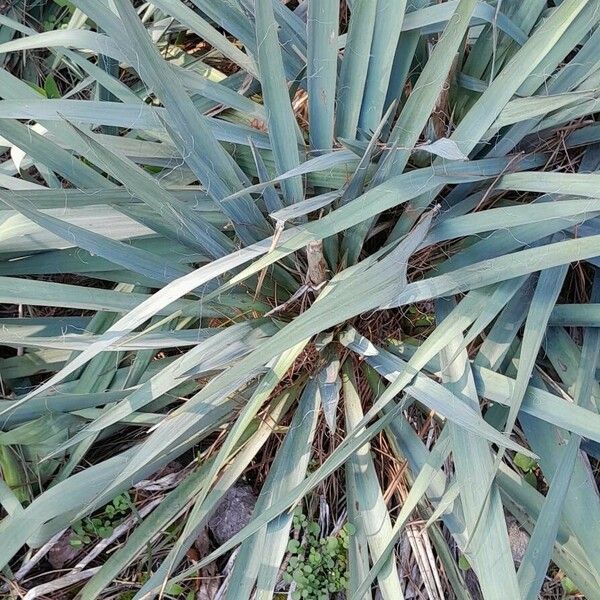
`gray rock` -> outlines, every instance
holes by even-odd
[[[60,570],[66,565],[70,563],[81,553],[81,549],[73,546],[70,543],[71,533],[68,529],[50,549],[48,553],[48,560],[54,569]]]
[[[517,520],[513,517],[509,516],[507,519],[507,527],[513,560],[517,563],[521,563],[523,559],[530,537],[526,531],[520,527]]]
[[[208,525],[216,541],[219,545],[223,544],[236,534],[249,523],[256,503],[257,498],[251,487],[244,484],[231,487],[217,507],[214,513],[210,519]]]

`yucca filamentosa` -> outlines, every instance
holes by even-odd
[[[347,598],[537,598],[540,590],[560,586],[596,599],[600,585],[600,503],[594,474],[600,439],[598,367],[600,216],[600,128],[595,121],[600,79],[600,1],[352,0],[152,0],[58,0],[33,7],[14,2],[0,17],[0,143],[6,151],[0,165],[0,334],[1,414],[0,564],[6,568],[4,593],[29,588],[28,598],[65,592],[82,599],[182,597],[217,589],[220,598],[323,598],[342,593]],[[210,550],[193,549],[223,501],[243,481],[258,494],[251,515]],[[66,535],[81,552],[41,590],[25,579],[45,553]],[[515,552],[514,531],[526,538],[523,552]],[[214,586],[206,582],[219,571],[227,575]]]

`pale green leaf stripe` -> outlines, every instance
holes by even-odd
[[[581,215],[587,218],[592,219],[600,214],[600,207],[595,199],[582,200],[577,198],[549,203],[526,204],[499,208],[492,208],[487,210],[441,220],[436,224],[423,242],[423,246],[430,245],[451,239],[477,234],[487,231],[493,231],[499,228],[507,229],[535,223],[543,223],[552,219],[575,217]],[[518,189],[523,186],[513,180],[504,183],[511,189]],[[586,190],[586,195],[595,193],[591,185]],[[533,177],[533,173],[529,173],[529,177]]]
[[[503,254],[507,254],[524,247],[563,230],[571,230],[585,221],[587,213],[574,218],[558,219],[538,221],[531,225],[524,225],[506,230],[495,230],[493,234],[473,243],[439,265],[438,273],[447,273],[457,268],[464,267],[487,258],[492,258]]]
[[[257,51],[261,85],[266,110],[270,139],[278,174],[282,174],[300,165],[300,153],[295,142],[297,138],[297,127],[288,91],[287,84],[277,32],[277,24],[274,18],[272,0],[255,0],[255,18]],[[296,177],[282,182],[284,200],[286,204],[292,204],[303,199],[303,188],[301,179]]]
[[[368,72],[370,52],[376,15],[377,0],[357,0],[353,3],[344,55],[342,60],[338,90],[336,124],[336,137],[354,139],[356,136],[362,102],[363,92]]]
[[[318,2],[309,2],[307,20],[308,44],[307,71],[307,84],[311,150],[322,152],[332,149],[335,117],[335,99],[337,78],[338,28],[340,0],[322,0]]]
[[[11,488],[7,484],[4,479],[0,479],[0,504],[9,516],[19,512],[23,510],[21,503]],[[0,454],[7,451],[10,452],[10,449],[0,448]]]
[[[172,232],[172,236],[177,239],[177,230],[183,227],[192,239],[196,236],[198,249],[207,252],[211,257],[226,255],[233,247],[233,243],[225,234],[206,221],[200,214],[188,210],[166,190],[161,187],[160,183],[149,174],[125,157],[117,155],[109,151],[98,142],[82,130],[66,122],[80,137],[94,158],[138,198],[160,215]]]
[[[112,188],[116,186],[89,166],[78,160],[69,152],[63,149],[46,137],[34,131],[30,128],[16,121],[10,120],[0,120],[0,134],[34,160],[46,166],[64,177],[78,187],[83,188]]]
[[[600,304],[596,303],[590,304],[557,304],[550,314],[549,325],[560,325],[572,327],[600,327]]]
[[[528,386],[521,409],[528,414],[588,438],[596,440],[600,439],[600,415],[565,402],[562,398],[533,386]],[[403,353],[400,348],[392,346],[387,350],[370,345],[377,353],[372,353],[365,345],[343,339],[343,343],[348,345],[352,350],[362,355],[369,364],[392,383],[406,370],[407,363],[396,355]],[[507,406],[515,384],[514,379],[474,364],[472,367],[475,384],[479,395],[492,401]],[[412,386],[405,389],[416,399],[420,389],[430,389],[432,394],[439,392],[439,387],[430,387],[429,379],[424,373],[418,373]],[[439,372],[439,361],[431,361],[427,367],[430,371]]]
[[[219,329],[190,329],[181,331],[169,331],[152,333],[132,334],[124,339],[116,346],[109,348],[110,351],[132,351],[147,349],[156,349],[195,346],[211,335],[216,333]],[[15,323],[14,327],[3,325],[0,331],[0,343],[6,345],[14,347],[34,347],[64,349],[81,351],[86,349],[94,340],[96,336],[88,334],[81,334],[65,333],[54,336],[42,336],[29,333],[26,326],[21,327]]]
[[[190,98],[180,84],[179,80],[160,55],[148,36],[133,7],[127,0],[116,0],[115,4],[131,43],[131,51],[135,57],[135,64],[145,82],[150,85],[161,100],[172,120],[173,129],[177,132],[177,142],[185,151],[185,155],[194,156],[194,166],[200,170],[196,174],[205,186],[209,194],[216,200],[238,190],[245,182],[240,170],[232,159],[218,142],[206,124],[207,120],[199,114]],[[255,203],[249,198],[240,199],[240,206],[251,210]],[[252,213],[248,213],[247,222],[253,223]]]
[[[72,351],[67,351],[43,349],[44,350],[33,350],[26,353],[21,356],[0,359],[0,366],[2,370],[3,378],[8,381],[42,373],[50,373],[62,368],[72,355]]]
[[[78,333],[87,332],[86,328],[91,321],[91,317],[53,316],[51,317],[18,317],[0,318],[0,330],[7,332],[18,329],[23,332],[23,335],[31,335],[42,334],[50,336],[71,333]]]
[[[579,436],[571,435],[568,443],[562,451],[562,456],[557,468],[527,547],[526,551],[518,570],[518,576],[519,586],[523,600],[536,600],[543,584],[561,519],[562,508],[565,501],[579,449],[580,440]]]
[[[104,414],[77,433],[59,447],[57,451],[62,451],[92,435],[103,430],[129,415],[133,410],[139,410],[156,398],[168,392],[186,380],[213,371],[220,371],[249,352],[264,336],[273,333],[273,326],[265,322],[252,325],[242,323],[222,330],[215,335],[201,340],[188,352],[146,381],[123,400],[109,409]]]
[[[206,219],[204,214],[200,213],[196,216],[189,206],[179,206],[180,211],[188,211],[186,225],[183,227],[178,224],[178,219],[174,220],[169,213],[169,208],[165,211],[157,212],[153,209],[140,203],[121,204],[118,210],[126,216],[173,243],[183,245],[189,252],[201,254],[209,261],[213,256],[212,252],[219,252],[217,245],[210,250],[202,245],[200,241],[206,239],[203,230],[197,226],[199,220],[201,225],[217,226],[216,231],[224,230],[226,226],[224,214],[221,219]]]
[[[386,542],[392,535],[392,527],[389,515],[377,476],[370,450],[370,445],[366,444],[355,452],[349,460],[356,490],[357,512],[357,518],[361,521],[360,527],[365,533],[372,561],[376,562],[385,550]],[[343,383],[346,419],[348,430],[353,430],[363,417],[361,402],[352,371],[351,361],[346,361],[342,379]],[[391,552],[378,574],[379,590],[384,600],[400,600],[404,598],[397,569],[395,553]]]
[[[558,194],[566,194],[591,198],[600,198],[600,175],[596,173],[580,173],[570,174],[550,172],[524,172],[505,175],[499,179],[498,185],[499,189],[512,189],[522,191]]]
[[[65,118],[78,123],[101,124],[126,128],[160,130],[164,130],[162,118],[167,114],[166,109],[142,104],[126,104],[114,102],[99,102],[92,100],[34,99],[25,101],[12,99],[0,101],[0,119],[30,119],[42,121],[61,121]],[[206,125],[218,140],[247,145],[249,137],[259,148],[271,148],[267,135],[251,127],[218,119],[206,119]],[[175,149],[171,144],[161,143],[152,145],[159,150],[170,152],[167,156],[173,156]],[[114,143],[134,144],[135,139],[114,140]]]
[[[327,192],[318,196],[306,199],[294,205],[279,209],[271,213],[270,217],[276,221],[284,223],[294,220],[325,207],[329,206],[338,199],[340,198],[340,191],[334,191],[332,192]]]
[[[443,432],[428,456],[426,462],[418,473],[404,502],[400,512],[389,535],[389,539],[380,556],[373,562],[373,566],[367,575],[356,588],[348,590],[353,594],[349,600],[361,600],[373,581],[384,565],[388,556],[392,553],[405,524],[421,499],[428,491],[433,479],[442,475],[441,468],[450,451],[450,437]],[[393,446],[395,439],[395,431],[389,427],[386,431],[386,436],[390,438]]]
[[[461,0],[423,69],[411,93],[408,98],[390,135],[389,142],[394,147],[384,159],[377,174],[377,181],[381,182],[392,174],[398,174],[404,170],[410,154],[426,124],[443,87],[456,54],[467,30],[477,0]]]
[[[45,189],[44,186],[39,184],[1,173],[0,174],[0,185],[2,188],[6,188],[10,190],[41,190]]]
[[[505,106],[491,127],[488,135],[495,133],[505,126],[537,117],[541,116],[571,105],[578,105],[590,100],[594,100],[594,93],[590,91],[583,91],[552,95],[540,96],[536,96],[525,98],[518,98],[511,101]]]
[[[151,294],[117,292],[112,290],[99,289],[47,281],[6,277],[0,277],[0,302],[10,304],[23,304],[35,306],[50,306],[114,312],[128,312],[150,298]],[[184,314],[201,316],[204,312],[204,307],[197,301],[178,299],[167,308],[163,307],[156,314],[168,315],[177,310],[181,310]]]
[[[126,60],[122,49],[109,36],[82,29],[74,30],[57,30],[34,34],[0,44],[0,54],[30,49],[60,47],[72,47],[91,50],[96,53],[111,57],[121,61]]]
[[[361,109],[359,119],[359,129],[361,136],[368,135],[376,129],[382,118],[388,88],[396,50],[407,5],[407,0],[371,0],[377,6],[371,46],[369,53],[369,62],[366,81],[362,97]]]
[[[450,434],[457,481],[459,487],[468,539],[467,555],[476,573],[485,598],[501,600],[507,597],[519,598],[519,590],[500,495],[494,482],[488,496],[488,486],[477,485],[476,482],[492,480],[495,472],[490,446],[487,442],[449,423]],[[440,353],[442,381],[446,387],[475,412],[480,412],[478,395],[466,350],[461,350],[463,343],[462,335],[456,335]],[[436,314],[443,319],[449,315],[454,305],[452,300],[439,300],[436,304]]]
[[[5,259],[28,256],[25,261],[34,261],[42,255],[34,253],[76,247],[75,238],[64,238],[46,229],[38,223],[28,218],[18,210],[14,210],[6,203],[0,201],[0,251]],[[54,219],[60,216],[60,220],[69,225],[82,227],[98,235],[102,235],[113,240],[122,240],[128,243],[138,244],[142,240],[153,233],[148,227],[110,207],[104,206],[102,211],[89,207],[78,209],[51,209],[44,214]],[[13,273],[20,274],[18,265],[12,261],[0,262],[0,273],[9,275]],[[9,195],[4,192],[7,198],[14,197],[13,193]],[[112,264],[112,269],[117,269],[118,265]],[[22,264],[23,268],[27,268],[26,262]],[[174,245],[175,249],[181,244]]]
[[[461,122],[451,136],[465,154],[469,153],[479,141],[485,131],[491,127],[494,121],[520,86],[543,60],[583,9],[588,5],[588,0],[564,0],[552,14],[535,32],[498,75]],[[598,0],[591,0],[593,4]]]
[[[302,394],[288,431],[272,464],[253,512],[254,517],[267,508],[281,495],[290,491],[304,479],[312,452],[312,446],[318,415],[318,402],[314,380],[308,383]],[[265,528],[243,542],[237,555],[226,596],[226,600],[242,600],[250,598],[254,583],[257,579],[257,600],[266,600],[272,598],[280,565],[287,547],[293,515],[285,514],[270,522]]]
[[[127,189],[122,188],[87,188],[83,190],[69,188],[60,190],[48,189],[40,189],[24,191],[11,191],[11,197],[32,203],[38,209],[66,209],[100,205],[118,205],[136,203],[140,203],[139,199],[131,195]],[[207,218],[213,219],[218,210],[212,200],[208,199],[204,192],[198,187],[191,186],[186,188],[172,188],[168,191],[180,201],[193,206],[196,211],[214,215]],[[0,211],[7,209],[0,205]]]
[[[3,428],[13,426],[22,422],[29,421],[46,414],[69,412],[102,406],[108,403],[120,400],[130,393],[129,389],[113,390],[91,393],[58,393],[47,396],[40,396],[26,405],[21,405],[8,415],[3,415],[1,421]],[[8,400],[0,400],[0,410],[8,409],[14,401]]]
[[[177,263],[167,258],[101,235],[31,208],[24,203],[12,198],[5,192],[0,191],[0,200],[42,227],[79,247],[132,271],[136,272],[162,283],[168,282],[191,272],[191,268]]]
[[[50,274],[59,272],[72,273],[95,273],[108,276],[127,273],[108,260],[91,254],[74,246],[58,249],[51,249],[44,251],[44,245],[40,246],[41,253],[25,256],[19,256],[19,261],[9,260],[0,263],[0,275],[7,276],[17,276],[35,274]],[[189,251],[185,246],[173,243],[168,252],[164,252],[165,241],[163,237],[154,236],[131,239],[127,241],[131,246],[141,248],[152,254],[156,254],[161,252],[173,262],[184,264],[202,264],[208,262],[207,256]],[[54,247],[62,247],[60,241]],[[17,252],[11,252],[10,256],[15,256]],[[4,229],[0,226],[0,232]],[[22,254],[28,254],[27,250]]]

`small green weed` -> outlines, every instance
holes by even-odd
[[[531,485],[535,488],[537,488],[537,479],[535,471],[539,466],[537,462],[533,459],[520,453],[516,453],[514,460],[515,465],[524,473],[524,479]]]
[[[122,522],[125,516],[129,513],[131,505],[131,498],[126,491],[113,499],[112,502],[106,505],[101,513],[95,516],[86,517],[72,525],[72,532],[69,542],[71,546],[80,547],[90,543],[97,538],[105,539],[111,536],[116,526]]]
[[[579,594],[579,591],[573,581],[567,577],[564,577],[561,581],[561,585],[563,589],[564,595],[568,597],[573,596]]]
[[[332,593],[343,591],[346,587],[348,579],[348,537],[354,533],[354,527],[350,524],[346,524],[337,535],[322,537],[319,524],[313,521],[309,521],[305,514],[296,514],[294,518],[294,528],[297,538],[289,541],[288,550],[292,555],[290,559],[283,579],[288,583],[295,582],[296,588],[292,595],[293,600],[327,600]]]

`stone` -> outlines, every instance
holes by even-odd
[[[230,488],[218,505],[214,513],[208,522],[208,526],[217,544],[221,545],[231,538],[250,522],[257,498],[251,486],[244,484],[240,484]]]

